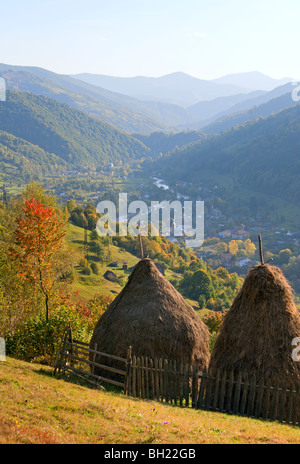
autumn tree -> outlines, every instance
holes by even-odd
[[[19,266],[19,276],[37,286],[44,297],[46,319],[48,322],[49,312],[49,299],[54,286],[65,267],[65,263],[61,258],[60,253],[65,233],[65,223],[62,218],[58,216],[52,207],[46,207],[34,198],[26,200],[24,205],[20,213],[16,219],[16,227],[14,233],[13,245],[10,249],[10,253],[17,262]]]

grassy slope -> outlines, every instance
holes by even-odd
[[[295,427],[206,411],[188,410],[156,402],[130,399],[119,393],[92,389],[52,377],[52,368],[8,358],[5,362],[0,362],[0,444],[22,443],[41,444],[89,444],[93,443],[104,444],[134,444],[141,443],[164,444],[196,444],[200,443],[213,444],[300,444],[299,427]]]
[[[93,274],[89,276],[86,276],[79,273],[77,281],[72,284],[72,290],[79,291],[79,295],[83,298],[92,298],[95,294],[104,293],[109,293],[114,296],[121,291],[122,287],[117,283],[107,281],[103,276],[106,271],[109,270],[113,271],[118,276],[125,276],[124,283],[130,274],[130,271],[123,271],[122,268],[123,262],[127,262],[129,268],[135,265],[139,260],[139,258],[126,251],[122,251],[119,247],[112,245],[110,246],[111,258],[108,262],[97,262],[99,270],[99,275],[97,276]],[[84,237],[84,230],[81,228],[70,223],[68,223],[67,236],[67,241],[70,245],[83,253]],[[166,275],[166,279],[174,278],[175,273],[171,270],[167,270]],[[114,261],[118,261],[120,266],[118,267],[112,267],[108,265]],[[189,303],[196,308],[198,307],[198,303],[192,300],[188,300]],[[92,253],[90,253],[90,263],[92,262],[94,257]]]
[[[122,288],[119,284],[107,281],[103,276],[106,270],[111,270],[119,276],[128,276],[130,271],[126,272],[121,269],[123,262],[127,262],[129,267],[133,266],[137,263],[139,259],[126,251],[121,251],[117,246],[110,246],[111,257],[110,261],[105,263],[97,262],[99,270],[99,275],[97,276],[93,274],[89,276],[85,276],[81,274],[78,274],[78,279],[72,286],[73,291],[79,291],[79,295],[84,298],[92,298],[95,294],[104,293],[119,293]],[[67,232],[67,240],[73,248],[74,245],[83,255],[84,236],[84,230],[70,223],[69,222]],[[114,261],[119,261],[120,267],[118,268],[107,266]],[[94,255],[90,253],[90,264]]]

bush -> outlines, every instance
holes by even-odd
[[[45,319],[44,314],[40,314],[29,318],[18,331],[13,334],[8,334],[6,341],[6,348],[9,355],[28,361],[33,361],[45,364],[53,365],[60,342],[69,321],[71,324],[73,333],[75,338],[82,340],[86,338],[86,333],[84,325],[81,321],[79,316],[73,308],[68,308],[63,306],[57,308],[50,313],[48,323]]]
[[[84,267],[82,271],[82,274],[87,275],[91,275],[92,271],[90,266],[89,265],[85,267]]]
[[[95,275],[99,275],[99,269],[96,263],[92,262],[90,266],[92,271]]]

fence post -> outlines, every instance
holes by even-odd
[[[233,414],[238,414],[239,410],[240,395],[241,389],[242,375],[241,371],[239,371],[236,382],[234,397],[233,402]]]
[[[200,385],[198,398],[197,403],[197,409],[203,409],[205,392],[206,382],[207,376],[207,372],[205,367],[201,375],[201,380]]]
[[[221,412],[225,411],[224,410],[225,394],[227,378],[227,373],[225,368],[221,382],[220,395],[219,407],[219,411]]]
[[[175,359],[173,366],[174,376],[173,380],[174,388],[174,404],[177,405],[177,401],[178,387],[177,367],[177,363]]]
[[[219,391],[220,377],[220,369],[218,368],[216,373],[214,389],[213,392],[211,409],[214,411],[216,410],[218,402]]]
[[[268,379],[266,385],[265,393],[262,408],[262,418],[264,419],[268,419],[269,415],[270,400],[271,390],[271,383],[270,379]]]
[[[145,360],[145,369],[146,385],[146,397],[149,401],[149,371],[148,361],[148,357],[146,357]]]
[[[291,384],[291,385],[289,389],[288,401],[287,406],[286,419],[286,423],[289,424],[291,420],[291,414],[293,402],[294,394],[294,388],[295,390],[294,384]]]
[[[300,385],[298,384],[295,394],[294,393],[295,403],[293,408],[292,423],[295,426],[298,420],[298,424],[300,427],[300,414],[298,413],[300,397]]]
[[[168,361],[166,358],[164,361],[164,382],[165,396],[165,400],[167,404],[169,401],[169,386],[170,384],[168,380],[169,372],[168,365]]]
[[[240,413],[241,415],[245,415],[246,406],[248,393],[249,383],[249,378],[248,373],[244,373],[243,376],[243,383],[242,396],[240,408]]]
[[[255,374],[253,374],[251,379],[249,395],[247,411],[247,416],[251,417],[252,416],[254,415],[254,410],[253,412],[254,406],[255,397],[256,389],[256,378]]]
[[[197,401],[198,385],[198,378],[199,366],[195,363],[193,364],[192,375],[192,407],[195,408],[196,408]]]
[[[286,397],[287,388],[285,385],[282,389],[280,399],[279,412],[279,416],[278,418],[279,422],[283,422],[284,418],[285,405]]]
[[[59,365],[58,367],[59,358],[61,354],[61,349],[63,345],[63,350],[64,352],[64,348],[66,340],[67,335],[67,331],[66,330],[62,336],[59,347],[56,358],[54,366],[54,374],[55,376],[56,372],[58,368],[59,372],[60,372],[61,369]]]
[[[95,368],[94,364],[96,360],[96,359],[97,343],[94,344],[94,349],[95,351],[92,356],[92,361],[93,363],[91,369],[91,373],[94,374]]]
[[[279,389],[279,385],[277,381],[276,384],[273,390],[273,395],[271,408],[270,419],[271,421],[275,421],[276,420],[277,412],[278,401]]]
[[[262,402],[264,390],[264,384],[263,379],[261,379],[258,388],[258,393],[256,401],[256,403],[254,415],[256,418],[260,418],[262,414],[261,415],[262,406]]]
[[[125,388],[124,387],[125,392],[124,393],[129,396],[131,393],[131,376],[132,358],[132,347],[131,345],[128,349],[127,353],[126,370],[126,375],[124,384]]]
[[[228,412],[229,414],[232,410],[231,406],[232,402],[232,395],[234,380],[234,374],[233,369],[230,373],[228,383],[228,388],[226,391],[226,406],[225,406],[227,414]]]

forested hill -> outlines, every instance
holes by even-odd
[[[267,117],[273,114],[275,114],[284,109],[294,106],[295,104],[292,98],[292,86],[284,86],[288,91],[284,94],[270,100],[259,105],[255,105],[249,109],[243,110],[245,111],[232,112],[232,114],[226,114],[221,117],[212,123],[202,128],[202,131],[207,134],[216,134],[230,129],[236,125],[240,125],[250,121],[252,121],[261,117]]]
[[[213,173],[232,177],[248,188],[282,197],[300,204],[300,186],[299,182],[300,162],[300,103],[293,107],[280,111],[278,114],[239,126],[221,134],[209,137],[204,140],[182,148],[156,161],[152,167],[154,172],[167,179],[185,180],[191,182],[200,182],[204,170],[208,170]]]
[[[7,91],[7,101],[0,103],[0,129],[39,147],[46,152],[55,154],[72,165],[81,166],[96,166],[106,162],[124,161],[132,159],[140,159],[149,155],[150,151],[143,143],[108,124],[89,116],[82,112],[50,98],[34,95],[28,92]]]
[[[39,147],[19,138],[0,130],[0,180],[3,175],[7,177],[10,176],[15,179],[21,179],[28,181],[32,178],[39,178],[54,173],[67,171],[67,163],[61,158],[53,154],[47,153]]]

